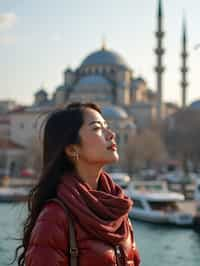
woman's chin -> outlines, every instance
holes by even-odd
[[[105,154],[101,157],[103,158],[95,159],[94,161],[94,157],[91,161],[91,163],[98,163],[104,165],[116,163],[119,161],[119,155],[117,151],[114,151],[110,154]]]
[[[117,151],[113,152],[112,160],[111,163],[114,163],[119,161],[119,155]]]

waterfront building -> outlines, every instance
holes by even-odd
[[[10,176],[17,174],[18,172],[19,174],[20,169],[23,164],[22,160],[19,159],[22,159],[25,151],[25,147],[14,142],[14,141],[7,139],[0,139],[0,169],[4,169],[8,170]]]
[[[0,138],[2,138],[6,139],[10,137],[10,118],[8,113],[4,114],[1,114],[0,117]]]
[[[17,105],[15,101],[11,100],[7,99],[9,100],[0,100],[0,115],[5,114],[11,110],[17,106],[15,105]]]

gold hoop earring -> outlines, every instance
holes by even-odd
[[[74,153],[75,162],[76,161],[80,160],[79,159],[79,154],[78,153]]]

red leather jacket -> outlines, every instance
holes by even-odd
[[[61,206],[54,202],[49,202],[44,207],[39,216],[32,232],[31,237],[25,259],[25,266],[69,266],[69,257],[67,256],[68,238],[68,220],[66,215]],[[112,266],[117,265],[115,252],[113,247],[99,240],[93,238],[84,231],[78,223],[74,223],[79,254],[78,261],[78,266]],[[130,225],[130,232],[128,237],[125,242],[124,249],[125,259],[126,263],[122,266],[139,266],[139,261],[137,251],[135,247],[134,242],[131,223]]]

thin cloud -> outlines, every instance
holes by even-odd
[[[0,14],[0,28],[1,32],[2,30],[6,30],[10,29],[16,24],[17,16],[13,13],[3,13],[5,14]]]
[[[51,38],[52,40],[52,41],[56,42],[61,41],[62,38],[60,33],[54,33]]]

